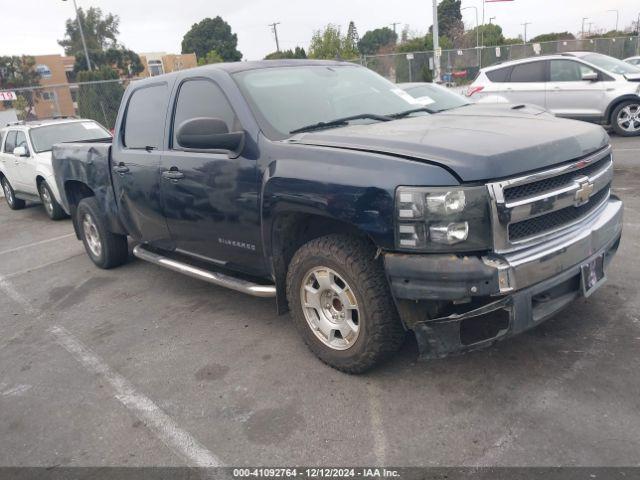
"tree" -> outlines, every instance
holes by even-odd
[[[309,58],[320,59],[353,59],[359,56],[357,49],[354,49],[352,44],[348,41],[347,36],[342,35],[340,28],[335,25],[329,24],[322,30],[316,30],[313,34],[309,48]]]
[[[0,56],[0,90],[27,87],[38,86],[40,78],[40,74],[36,71],[36,65],[35,58],[31,56]],[[25,111],[25,118],[32,115],[36,100],[40,95],[39,90],[23,90],[20,95],[22,99],[20,108],[13,104],[15,109]],[[3,108],[11,108],[12,101],[6,101],[2,102]],[[26,109],[24,104],[26,101]]]
[[[229,24],[223,20],[220,16],[213,18],[206,18],[191,27],[182,40],[182,53],[195,53],[198,59],[204,57],[211,51],[216,51],[225,62],[241,61],[242,57],[242,53],[237,50],[237,34],[233,33]]]
[[[100,8],[90,7],[86,12],[81,8],[78,9],[78,16],[83,29],[87,47],[90,52],[101,51],[117,46],[117,37],[119,34],[119,17],[110,13],[104,16]],[[64,48],[65,55],[72,56],[78,56],[84,54],[81,36],[76,18],[66,20],[66,25],[65,38],[57,43]]]
[[[213,50],[209,52],[203,57],[202,58],[198,58],[198,64],[199,66],[224,62],[223,58],[214,50]]]
[[[121,46],[116,46],[103,51],[92,51],[90,54],[90,59],[92,63],[92,67],[99,69],[104,66],[113,68],[119,71],[121,76],[132,77],[136,76],[144,70],[144,66],[140,58],[136,53]],[[76,56],[76,60],[74,66],[74,73],[88,70],[86,63],[85,55],[81,54]]]
[[[539,35],[528,41],[534,43],[538,43],[550,41],[567,40],[575,40],[575,35],[569,32],[565,31],[566,32],[555,32],[544,34]]]
[[[120,82],[108,82],[97,84],[81,84],[78,90],[77,100],[78,104],[78,113],[80,117],[93,119],[110,129],[114,128],[116,118],[122,97],[124,93],[124,88]],[[91,82],[103,80],[117,80],[119,76],[117,71],[107,66],[102,66],[99,70],[87,71],[82,71],[78,73],[78,80],[81,82]]]
[[[464,24],[462,20],[461,6],[462,0],[442,0],[438,7],[438,21],[439,35],[449,38],[454,44],[464,33]]]
[[[383,47],[395,45],[397,41],[397,34],[391,29],[387,27],[384,27],[366,32],[358,44],[358,48],[363,55],[372,55],[377,53]]]
[[[499,46],[504,44],[505,37],[504,37],[502,28],[498,25],[494,24],[488,24],[482,25],[466,32],[462,41],[462,47],[467,48],[471,48],[476,46],[477,38],[476,33],[478,30],[484,46]]]
[[[273,52],[265,56],[265,60],[290,59],[306,59],[307,57],[306,53],[304,48],[299,47],[295,47],[295,51],[290,49],[278,52]]]
[[[359,37],[357,29],[354,21],[350,21],[348,28],[346,37],[345,42],[345,48],[352,51],[356,53],[356,55],[360,52],[358,47],[359,41]]]
[[[17,116],[20,121],[25,121],[28,119],[30,111],[30,106],[28,101],[23,95],[19,95],[15,101],[13,101],[13,107],[17,112]]]

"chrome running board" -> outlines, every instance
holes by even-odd
[[[256,297],[268,298],[276,296],[276,288],[272,285],[261,285],[220,273],[206,270],[172,259],[148,250],[144,245],[136,245],[133,250],[134,256],[143,260],[168,269],[209,283],[227,288]]]

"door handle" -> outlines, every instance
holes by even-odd
[[[116,173],[120,175],[123,175],[129,172],[130,171],[129,168],[124,165],[119,165],[115,167],[114,166],[113,171]]]
[[[181,179],[185,177],[184,173],[183,173],[176,169],[171,169],[162,172],[162,177],[169,180],[177,180]]]

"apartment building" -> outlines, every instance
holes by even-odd
[[[139,55],[144,66],[144,71],[139,75],[142,77],[156,76],[166,73],[197,67],[197,59],[195,53],[185,54],[168,54],[165,52],[152,52],[150,53],[141,53]]]

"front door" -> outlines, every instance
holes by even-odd
[[[558,116],[579,118],[602,117],[604,110],[605,96],[607,81],[592,81],[582,80],[583,74],[598,74],[592,68],[577,61],[569,59],[550,60],[549,79],[547,86],[546,101],[547,109]]]
[[[0,154],[0,164],[2,168],[2,171],[6,177],[10,185],[15,189],[18,183],[16,178],[17,172],[18,159],[13,155],[13,151],[16,146],[16,140],[17,130],[10,130],[6,134],[2,151]]]
[[[21,157],[15,157],[16,164],[16,180],[17,184],[13,187],[24,193],[34,195],[38,194],[36,182],[36,161],[35,154],[29,146],[25,132],[19,130],[16,135],[16,147],[23,147],[28,155]]]
[[[169,95],[169,86],[162,82],[135,89],[129,97],[122,127],[124,131],[117,136],[112,153],[112,178],[121,220],[129,234],[136,240],[152,244],[161,248],[172,248],[172,244],[161,204],[160,181],[160,163],[164,148],[165,121]]]
[[[190,151],[180,146],[176,138],[179,127],[184,121],[200,117],[218,118],[224,120],[230,132],[243,130],[234,111],[220,87],[210,79],[200,78],[191,78],[183,81],[179,87],[172,122],[170,148],[162,157],[161,180],[164,209],[172,239],[180,251],[251,273],[263,273],[264,268],[260,237],[260,222],[255,159],[242,155],[238,156],[222,151]]]

